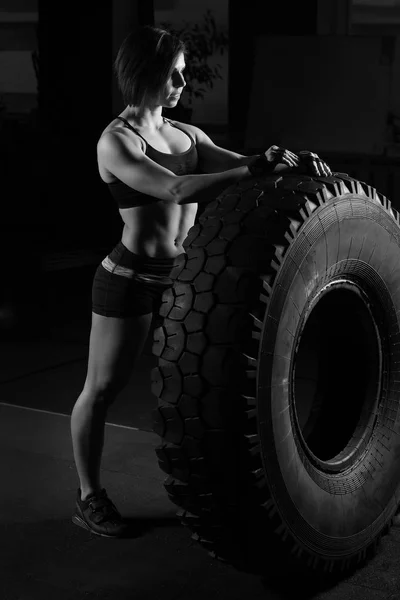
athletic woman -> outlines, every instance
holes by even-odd
[[[110,537],[122,536],[127,526],[100,482],[100,467],[107,410],[127,383],[146,342],[153,315],[157,315],[163,291],[172,285],[171,270],[184,250],[183,243],[195,221],[198,204],[210,202],[229,185],[252,176],[290,170],[308,162],[309,171],[316,175],[330,175],[329,167],[314,154],[307,153],[300,157],[286,149],[273,146],[260,156],[245,156],[219,147],[198,127],[163,118],[162,109],[176,107],[185,85],[185,45],[168,31],[148,26],[127,36],[120,48],[115,63],[115,71],[126,108],[104,130],[97,144],[98,167],[100,176],[118,205],[123,224],[122,239],[98,267],[93,281],[92,316],[87,374],[83,389],[74,406],[71,417],[71,431],[74,457],[80,482],[76,500],[76,512],[72,518],[74,523],[99,535]]]

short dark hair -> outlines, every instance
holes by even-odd
[[[151,26],[145,26],[137,30],[133,31],[125,38],[120,47],[114,63],[114,70],[117,78],[118,86],[122,94],[124,103],[133,106],[142,106],[148,97],[157,95],[165,86],[175,61],[181,53],[186,54],[186,47],[184,42],[175,35],[167,30]]]

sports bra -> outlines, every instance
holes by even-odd
[[[191,135],[170,121],[163,117],[164,121],[184,132],[190,138],[191,142],[190,148],[185,152],[177,154],[170,154],[161,152],[152,147],[130,123],[125,119],[121,117],[116,117],[124,122],[126,126],[132,130],[144,140],[145,144],[145,154],[155,162],[168,169],[177,175],[192,174],[196,172],[198,164],[198,156],[195,142]],[[151,203],[158,202],[159,198],[145,194],[132,188],[117,178],[116,180],[107,184],[110,191],[117,203],[119,208],[128,208],[140,206]]]

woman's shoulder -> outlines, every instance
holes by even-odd
[[[122,120],[115,118],[105,128],[100,135],[98,142],[98,147],[102,148],[106,148],[113,145],[114,143],[123,141],[130,145],[133,143],[139,149],[143,151],[145,150],[143,140],[133,131],[125,126]]]

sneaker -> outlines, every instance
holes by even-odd
[[[108,497],[104,488],[99,492],[95,492],[83,501],[81,499],[81,490],[78,489],[76,501],[76,512],[72,517],[72,522],[77,525],[97,535],[108,537],[120,537],[126,532],[127,526],[115,506]]]

